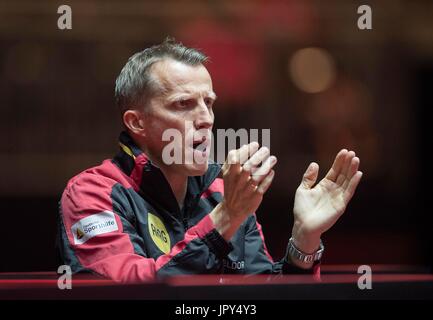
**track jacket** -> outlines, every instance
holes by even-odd
[[[120,151],[113,159],[104,161],[101,165],[88,169],[74,177],[69,181],[60,201],[58,232],[58,245],[63,263],[69,265],[74,272],[90,271],[119,282],[132,282],[150,280],[161,277],[185,274],[257,274],[312,273],[317,279],[320,274],[319,264],[310,270],[303,270],[288,263],[285,258],[278,262],[274,262],[266,247],[263,234],[255,214],[251,214],[244,222],[230,241],[225,241],[215,228],[208,214],[223,198],[224,191],[223,180],[218,178],[221,166],[212,162],[204,176],[189,177],[184,207],[180,209],[169,184],[160,169],[155,166],[137,146],[126,132],[120,134]]]

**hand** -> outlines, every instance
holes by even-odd
[[[274,177],[274,172],[271,168],[277,163],[277,158],[270,155],[269,149],[265,147],[259,148],[258,142],[254,142],[243,146],[239,149],[230,151],[228,155],[227,159],[222,168],[222,172],[224,181],[224,200],[214,209],[217,209],[210,214],[217,229],[223,236],[228,241],[236,231],[240,225],[248,216],[256,211],[261,203],[263,196],[271,184]]]
[[[362,176],[362,172],[358,171],[360,162],[359,158],[355,156],[355,152],[343,149],[337,155],[331,168],[325,177],[315,186],[319,171],[319,165],[313,162],[309,165],[303,177],[302,181],[295,194],[294,215],[294,224],[292,232],[292,236],[296,247],[307,253],[313,253],[318,249],[321,235],[335,224],[338,219],[344,212],[358,185]]]

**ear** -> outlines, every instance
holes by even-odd
[[[124,124],[129,130],[137,135],[141,136],[145,136],[145,130],[146,126],[143,124],[145,124],[144,113],[139,111],[139,110],[132,109],[124,112],[123,117],[123,122]]]

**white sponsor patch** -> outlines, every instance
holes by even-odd
[[[71,227],[71,231],[74,238],[74,242],[76,245],[85,243],[85,242],[93,237],[98,235],[107,233],[118,230],[118,226],[113,212],[109,211],[105,211],[101,213],[94,214],[80,220]]]

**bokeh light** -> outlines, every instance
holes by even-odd
[[[334,82],[336,73],[334,60],[330,54],[323,49],[311,47],[299,50],[294,53],[289,62],[289,72],[292,80],[299,89],[308,93],[316,93],[324,91],[330,87]]]

